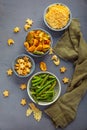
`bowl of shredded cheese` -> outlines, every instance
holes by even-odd
[[[47,27],[54,31],[62,31],[66,29],[70,24],[72,20],[72,14],[69,8],[69,6],[68,8],[65,4],[59,3],[56,3],[52,4],[46,7],[46,8],[44,12],[44,21]]]

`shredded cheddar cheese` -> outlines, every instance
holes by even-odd
[[[61,4],[56,4],[51,6],[50,6],[45,16],[45,18],[47,22],[52,28],[56,29],[60,29],[64,27],[65,25],[66,27],[67,22],[68,24],[70,12],[68,8],[68,7],[65,6]]]

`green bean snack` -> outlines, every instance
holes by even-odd
[[[41,73],[43,74],[36,75],[32,78],[31,83],[30,89],[30,93],[34,100],[38,103],[39,101],[44,102],[49,102],[53,101],[53,98],[55,94],[55,86],[57,85],[57,81],[56,77],[52,75],[47,73],[48,74]]]

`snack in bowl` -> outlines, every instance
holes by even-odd
[[[13,62],[12,65],[13,70],[15,74],[19,77],[28,77],[29,76],[34,72],[35,68],[35,63],[33,59],[34,58],[32,58],[29,56],[25,54],[20,54],[22,55],[17,56]]]
[[[45,72],[40,71],[42,72],[38,72],[33,75],[28,81],[27,86],[27,91],[30,98],[33,102],[38,104],[40,105],[45,105],[43,106],[48,105],[49,105],[53,103],[59,98],[61,91],[61,85],[59,79],[52,73],[47,71]]]
[[[70,24],[72,19],[72,15],[70,10],[65,4],[59,3],[55,3],[50,5],[45,9],[44,14],[44,21],[47,26],[52,30],[57,31],[61,31],[67,28]]]
[[[26,50],[30,55],[38,57],[42,56],[48,53],[50,48],[52,44],[52,38],[50,34],[46,31],[42,29],[33,29],[35,30],[31,30],[30,33],[29,31],[26,37],[26,39],[24,43],[24,46]]]

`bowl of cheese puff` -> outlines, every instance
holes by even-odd
[[[28,55],[24,54],[22,54],[18,55],[17,57],[15,57],[13,62],[12,63],[13,72],[19,77],[26,78],[24,77],[28,77],[34,72],[35,68],[35,63],[33,59],[33,58]]]

